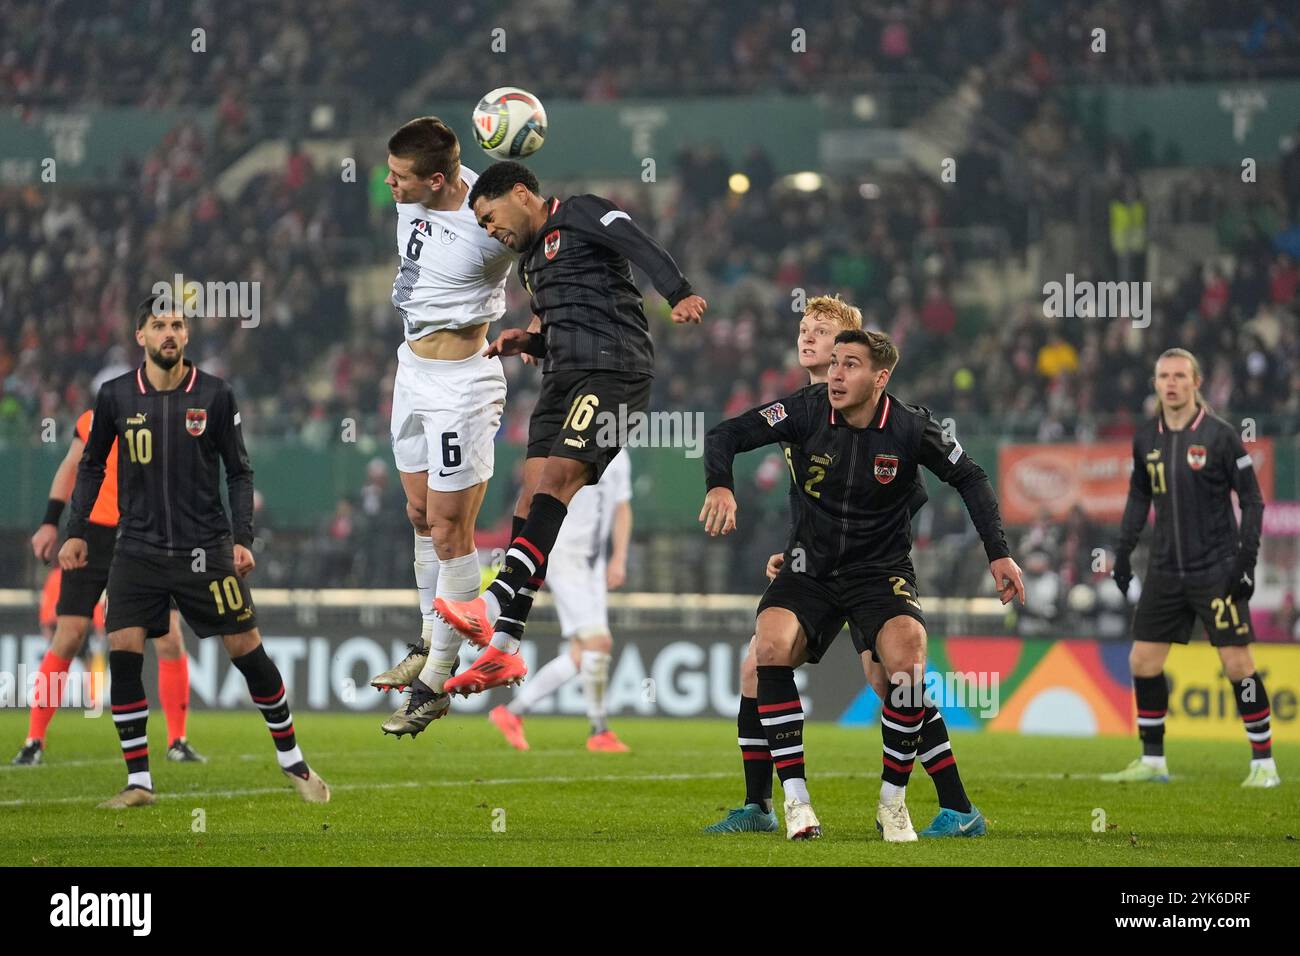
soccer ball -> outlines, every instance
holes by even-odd
[[[518,159],[536,152],[543,144],[547,129],[547,119],[545,109],[538,98],[525,90],[513,87],[500,87],[486,94],[474,109],[472,120],[476,141],[487,153],[499,159]]]

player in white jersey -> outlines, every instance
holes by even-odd
[[[631,471],[628,453],[624,450],[613,459],[597,484],[580,489],[569,504],[566,519],[548,559],[550,567],[546,580],[555,602],[563,637],[569,646],[536,673],[508,705],[495,707],[488,716],[515,749],[529,750],[520,716],[576,676],[580,676],[591,729],[587,749],[598,752],[625,752],[629,750],[607,726],[605,700],[613,644],[607,616],[607,589],[618,589],[626,579],[626,563],[632,525],[631,496]]]
[[[399,264],[391,299],[403,323],[405,340],[399,349],[390,427],[393,451],[407,499],[407,513],[414,528],[415,573],[422,617],[421,640],[399,664],[370,682],[380,690],[423,686],[438,692],[416,707],[410,698],[383,725],[384,733],[415,735],[447,712],[451,698],[440,691],[458,656],[462,637],[436,617],[432,606],[436,595],[465,601],[479,594],[480,572],[473,532],[488,480],[494,472],[494,442],[505,402],[506,382],[499,358],[484,356],[487,328],[505,313],[505,283],[514,258],[508,249],[485,234],[464,202],[478,175],[460,164],[460,147],[454,132],[435,117],[420,117],[405,124],[388,139],[388,184],[396,205]]]

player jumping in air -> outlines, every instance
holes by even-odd
[[[253,477],[240,426],[241,420],[230,385],[183,358],[189,330],[184,316],[172,313],[158,296],[149,296],[136,310],[136,339],[146,356],[139,368],[106,382],[100,389],[71,501],[68,537],[58,555],[65,573],[88,566],[90,518],[104,478],[107,459],[115,444],[120,450],[117,473],[122,514],[107,586],[111,709],[127,770],[127,788],[100,805],[111,810],[154,803],[146,736],[148,707],[141,675],[145,640],[167,634],[172,599],[199,638],[219,635],[267,724],[281,768],[306,802],[328,802],[329,787],[307,763],[298,745],[282,676],[262,645],[246,575],[253,570]],[[231,515],[223,508],[219,481],[224,463]]]
[[[85,567],[60,573],[56,629],[40,666],[41,686],[47,689],[42,700],[32,702],[27,739],[12,763],[16,765],[35,765],[42,762],[46,732],[60,701],[49,689],[64,686],[72,659],[80,653],[90,629],[95,608],[107,584],[115,546],[118,520],[117,447],[115,442],[107,456],[105,480],[94,503],[86,531],[90,559]],[[177,611],[170,611],[168,632],[155,642],[159,669],[159,694],[168,729],[167,759],[178,762],[205,762],[186,739],[189,690],[188,660],[184,649]],[[35,558],[48,563],[55,554],[59,520],[75,484],[77,467],[90,432],[93,411],[87,410],[77,420],[73,440],[53,479],[44,521],[31,539]]]
[[[1133,470],[1112,575],[1126,597],[1132,579],[1131,556],[1154,502],[1155,522],[1148,569],[1133,619],[1131,661],[1142,753],[1125,770],[1101,777],[1112,782],[1168,782],[1169,776],[1164,751],[1164,724],[1168,708],[1169,687],[1163,669],[1172,643],[1188,644],[1196,620],[1201,622],[1231,684],[1252,753],[1245,788],[1272,788],[1281,783],[1272,754],[1269,699],[1249,647],[1254,637],[1248,602],[1254,590],[1255,567],[1261,536],[1264,504],[1251,459],[1233,426],[1210,412],[1200,392],[1202,374],[1196,358],[1189,351],[1176,347],[1161,354],[1155,366],[1156,417],[1140,425],[1133,444]],[[1235,490],[1242,511],[1239,528],[1230,499]]]
[[[1020,569],[1008,554],[996,499],[986,475],[954,439],[947,438],[926,408],[905,404],[885,391],[899,354],[887,335],[851,329],[837,334],[826,386],[812,385],[786,398],[720,423],[706,434],[705,460],[708,491],[700,517],[709,535],[726,534],[736,528],[732,470],[735,454],[778,442],[789,445],[792,468],[802,482],[795,504],[791,548],[802,548],[800,566],[788,558],[759,603],[755,644],[758,716],[785,793],[784,813],[788,839],[812,839],[822,832],[807,791],[803,737],[803,713],[793,669],[804,657],[820,658],[847,620],[855,624],[866,649],[880,660],[892,686],[882,706],[882,734],[886,754],[897,761],[904,786],[917,755],[924,717],[925,628],[911,561],[910,509],[916,469],[923,465],[960,492],[983,543],[1002,603],[1024,594]],[[982,817],[973,806],[965,825],[973,828]]]
[[[441,687],[455,667],[463,638],[434,615],[434,596],[463,601],[478,595],[481,577],[473,531],[488,482],[494,471],[494,443],[506,397],[506,381],[500,359],[483,354],[488,325],[505,312],[505,282],[513,262],[512,252],[482,233],[466,200],[478,175],[461,164],[459,143],[453,131],[435,117],[421,117],[405,124],[388,139],[388,183],[396,206],[399,265],[391,299],[404,323],[405,342],[399,347],[391,426],[393,451],[407,499],[407,514],[414,528],[415,574],[422,618],[421,640],[399,664],[370,681],[379,689],[410,687],[409,697],[382,726],[384,733],[415,736],[449,711],[450,699]]]
[[[573,678],[580,677],[591,728],[587,749],[598,752],[626,752],[628,748],[607,725],[605,702],[613,642],[608,622],[607,590],[620,588],[624,582],[632,526],[630,457],[626,454],[616,455],[597,484],[580,489],[569,503],[568,512],[549,560],[550,572],[545,580],[553,596],[562,634],[570,646],[539,670],[517,693],[509,705],[495,707],[488,716],[512,746],[520,750],[530,749],[523,731],[522,715]]]
[[[665,250],[610,201],[593,195],[543,198],[535,175],[518,162],[498,162],[487,169],[471,191],[469,202],[486,234],[520,254],[520,278],[532,298],[532,311],[541,319],[541,332],[516,329],[503,332],[487,350],[492,355],[532,354],[544,358],[542,390],[530,420],[523,484],[515,509],[515,526],[503,569],[481,597],[470,600],[435,600],[437,612],[476,645],[488,647],[471,668],[445,682],[444,690],[468,694],[520,680],[527,671],[517,652],[534,594],[546,576],[548,560],[573,495],[584,485],[595,484],[626,440],[616,423],[636,421],[647,409],[653,374],[653,347],[640,293],[633,281],[630,263],[641,268],[672,307],[671,318],[677,324],[700,321],[706,307]]]
[[[729,812],[725,818],[705,828],[709,833],[774,832],[780,828],[772,803],[773,764],[758,712],[754,642],[752,638],[740,671],[741,696],[737,722],[745,784],[745,804]],[[986,826],[981,816],[972,823],[974,810],[964,790],[942,714],[928,699],[925,704],[923,732],[918,751],[923,766],[930,775],[939,797],[940,812],[921,836],[983,836]],[[825,383],[837,332],[861,328],[861,311],[836,297],[821,296],[808,300],[796,340],[799,365],[809,371],[811,384]],[[883,753],[881,794],[876,817],[887,842],[909,842],[918,839],[905,806],[906,769],[887,753]],[[889,685],[882,665],[868,650],[855,625],[850,634],[862,661],[868,682],[883,703],[888,699]],[[929,498],[919,468],[907,506],[913,518]],[[770,557],[767,569],[768,580],[774,580],[785,562],[784,552]],[[792,510],[801,491],[786,447],[791,479]]]

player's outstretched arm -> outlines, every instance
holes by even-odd
[[[937,421],[923,408],[926,417],[919,440],[918,461],[943,481],[956,489],[961,496],[974,525],[981,538],[999,594],[1004,604],[1017,594],[1024,602],[1024,592],[1020,569],[1012,559],[1003,531],[998,503],[987,474],[962,448],[958,440],[946,438]]]
[[[709,534],[728,533],[735,528],[736,505],[733,492],[734,488],[733,463],[737,454],[782,441],[798,445],[808,430],[809,416],[806,397],[800,392],[776,402],[770,403],[721,422],[705,433],[704,456],[707,493],[705,503],[699,517]]]
[[[584,239],[610,248],[644,271],[656,289],[673,307],[673,321],[678,324],[700,321],[707,304],[704,299],[694,294],[689,283],[669,253],[653,238],[612,202],[601,197],[587,195],[571,197],[568,201],[575,225]]]
[[[1131,555],[1148,520],[1152,493],[1150,477],[1138,438],[1135,437],[1133,445],[1133,467],[1130,479],[1130,485],[1115,551],[1115,557],[1112,576],[1123,595],[1127,597],[1132,578]]]

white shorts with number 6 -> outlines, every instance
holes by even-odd
[[[398,349],[398,369],[394,385],[391,430],[394,457],[399,471],[409,473],[428,472],[428,487],[437,492],[457,492],[492,478],[494,466],[494,440],[499,428],[506,395],[506,380],[499,357],[486,358],[478,353],[464,360],[448,361],[420,358],[404,342]]]

